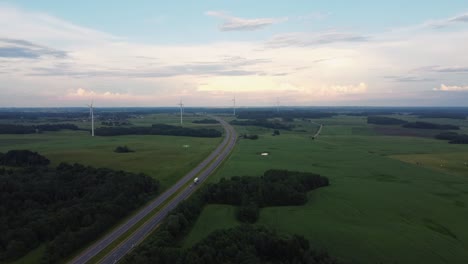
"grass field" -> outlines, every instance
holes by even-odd
[[[263,208],[258,224],[272,227],[280,232],[301,234],[310,240],[314,247],[327,250],[332,255],[351,263],[468,263],[468,228],[466,224],[468,217],[468,167],[464,167],[464,159],[468,158],[468,145],[453,145],[446,142],[422,137],[386,136],[375,133],[374,127],[367,125],[365,118],[340,116],[332,118],[313,121],[325,124],[322,133],[315,141],[309,137],[316,131],[316,125],[301,121],[295,123],[308,132],[281,131],[281,136],[271,136],[271,130],[254,127],[238,127],[239,133],[259,134],[260,140],[240,140],[229,160],[209,180],[216,183],[220,178],[238,175],[260,175],[266,170],[272,168],[316,172],[329,177],[332,186],[309,192],[309,202],[304,206]],[[210,205],[205,208],[191,233],[184,241],[184,246],[189,246],[217,229],[236,225],[232,206]],[[447,166],[441,167],[436,165],[440,158],[447,160]],[[270,152],[269,156],[257,155],[263,151]],[[420,157],[422,165],[415,163]]]
[[[163,136],[138,136],[90,137],[88,132],[82,131],[62,131],[58,132],[47,132],[40,134],[12,135],[0,135],[0,152],[5,152],[12,149],[27,149],[38,152],[50,159],[54,166],[61,162],[80,163],[97,167],[102,167],[139,173],[144,173],[159,180],[164,188],[171,186],[181,177],[200,162],[221,142],[222,138],[206,138]],[[168,115],[159,115],[152,118],[146,118],[148,125],[161,120],[171,123],[176,122],[176,117]],[[127,146],[136,152],[130,153],[116,153],[112,151],[118,146]]]

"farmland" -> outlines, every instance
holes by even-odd
[[[297,127],[291,131],[281,131],[281,136],[273,136],[270,129],[255,127],[237,127],[239,133],[258,134],[259,140],[240,140],[229,160],[209,180],[215,182],[224,177],[248,175],[259,176],[267,169],[285,169],[314,172],[328,177],[332,185],[309,193],[309,202],[303,206],[268,207],[261,210],[258,224],[267,226],[284,233],[304,235],[316,247],[326,250],[332,255],[347,262],[358,263],[463,263],[468,257],[468,231],[464,219],[468,219],[468,167],[464,165],[468,160],[468,145],[455,145],[426,136],[386,135],[379,132],[382,127],[367,124],[365,117],[338,116],[331,118],[312,120],[324,124],[321,135],[313,141],[311,137],[318,127],[312,123],[296,119],[293,124]],[[190,246],[220,227],[224,228],[238,225],[231,206],[210,205],[205,208],[195,226],[184,242],[184,246]],[[463,132],[467,130],[466,120],[447,120],[431,119],[431,122],[458,124]],[[259,156],[260,152],[269,152],[270,156]],[[408,115],[408,122],[419,119]],[[442,159],[444,166],[439,166]]]

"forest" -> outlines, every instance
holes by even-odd
[[[131,135],[164,135],[179,136],[202,137],[221,137],[222,133],[215,129],[211,129],[201,128],[197,129],[163,124],[155,124],[150,127],[103,127],[95,129],[95,135],[100,136],[108,136]]]
[[[405,121],[400,119],[388,117],[380,116],[368,116],[367,121],[368,124],[388,125],[398,125],[408,123]]]
[[[277,118],[277,117],[281,118],[285,118],[290,120],[296,118],[312,118],[310,119],[319,118],[326,118],[335,116],[337,113],[326,112],[310,110],[303,110],[297,109],[299,110],[287,110],[276,112],[278,111],[267,111],[263,110],[253,111],[241,111],[237,114],[237,118],[242,119],[262,119]]]
[[[202,119],[200,120],[195,120],[191,123],[200,124],[217,124],[220,122],[214,119]]]
[[[20,166],[28,167],[41,166],[45,166],[49,165],[50,161],[45,157],[41,155],[36,152],[34,152],[27,150],[11,150],[4,154],[0,152],[0,165],[14,167]]]
[[[242,121],[238,120],[233,120],[229,123],[233,125],[246,126],[256,126],[268,128],[273,129],[278,129],[291,130],[293,126],[285,124],[279,122],[275,122],[269,121],[265,119],[258,119],[256,120],[246,120]]]
[[[190,248],[181,248],[179,243],[188,233],[196,221],[204,206],[209,203],[217,203],[237,205],[239,209],[237,216],[241,221],[249,223],[254,222],[251,215],[258,215],[258,208],[267,206],[290,205],[304,204],[307,199],[306,192],[315,188],[328,185],[328,179],[317,174],[282,170],[269,170],[261,177],[234,177],[228,180],[223,179],[218,183],[209,185],[201,189],[191,197],[178,205],[148,240],[123,259],[122,263],[224,263],[229,259],[241,260],[229,263],[240,263],[250,260],[255,261],[250,263],[337,263],[326,254],[315,252],[309,248],[308,241],[301,237],[280,238],[274,232],[248,225],[230,230],[224,230],[213,233],[207,238]],[[285,254],[286,259],[276,254]],[[229,244],[233,247],[225,246]]]
[[[458,130],[460,129],[458,126],[446,124],[438,124],[426,122],[410,122],[412,123],[407,123],[402,126],[406,128],[426,129],[430,129],[449,130]]]
[[[63,163],[54,168],[44,166],[40,167],[32,167],[27,164],[15,162],[22,166],[12,169],[0,168],[0,262],[17,259],[42,244],[46,244],[46,251],[42,263],[57,263],[96,238],[120,219],[159,193],[159,183],[150,177],[140,174],[89,167],[78,164],[69,164]],[[36,160],[48,160],[44,157]],[[3,155],[2,160],[10,153]]]
[[[450,144],[468,144],[468,135],[464,134],[459,134],[455,132],[445,132],[438,134],[434,137],[437,139],[442,140],[448,140]]]
[[[0,124],[0,134],[29,134],[40,133],[44,131],[53,131],[66,130],[64,129],[71,130],[82,130],[73,124],[53,124],[31,125],[26,125],[4,124]]]

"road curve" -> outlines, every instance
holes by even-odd
[[[229,154],[235,145],[237,137],[236,133],[233,127],[225,121],[219,118],[213,117],[221,123],[225,131],[225,137],[221,144],[204,160],[200,164],[187,174],[174,185],[163,193],[128,220],[110,233],[89,247],[82,253],[69,262],[72,264],[83,264],[87,262],[126,232],[152,211],[163,203],[181,188],[193,179],[198,173],[199,183],[203,182],[222,162]],[[133,247],[137,245],[163,220],[165,216],[183,200],[196,190],[192,185],[188,186],[178,194],[163,208],[158,212],[112,251],[102,259],[101,263],[115,263],[128,253]]]

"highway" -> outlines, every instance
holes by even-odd
[[[195,176],[198,175],[199,181],[198,185],[202,183],[228,156],[235,145],[237,137],[235,130],[230,124],[219,118],[213,117],[221,123],[225,131],[225,137],[220,145],[204,160],[200,164],[187,174],[174,185],[147,205],[136,214],[110,233],[89,247],[79,255],[69,262],[73,264],[85,264],[114,241],[124,234],[142,219],[156,208],[165,202],[175,193],[189,182],[192,182]],[[117,262],[129,252],[145,238],[154,228],[160,224],[167,214],[197,189],[192,183],[180,192],[158,212],[112,251],[102,259],[100,263],[108,264]]]

